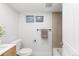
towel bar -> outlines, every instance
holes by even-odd
[[[38,31],[42,29],[37,29],[37,31]],[[50,29],[46,29],[50,31],[52,30]]]

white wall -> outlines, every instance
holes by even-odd
[[[41,34],[40,36],[41,32],[39,30],[37,33],[37,29],[45,29],[43,28],[48,29],[52,29],[52,14],[50,13],[27,13],[26,14],[22,14],[20,15],[20,19],[19,23],[20,21],[19,26],[19,37],[22,38],[23,42],[22,40],[23,44],[23,48],[24,47],[32,48],[33,50],[33,55],[52,55],[52,31],[49,31],[49,38],[46,40],[41,39]],[[44,22],[42,23],[26,23],[26,15],[31,15],[38,16],[39,15],[40,16],[44,16]],[[36,44],[35,42],[34,44],[33,40],[37,40]]]
[[[68,55],[72,56],[75,55],[79,55],[79,45],[78,47],[79,43],[79,4],[72,4],[68,3],[70,4],[65,3],[64,5],[63,3],[63,45],[64,43],[63,48],[63,55]]]
[[[1,40],[2,38],[2,42],[5,43],[9,43],[14,40],[19,39],[17,38],[22,38],[23,42],[22,40],[23,44],[23,48],[24,47],[32,48],[33,50],[33,55],[52,55],[52,31],[49,31],[49,38],[46,40],[42,40],[41,37],[40,32],[41,31],[37,32],[37,28],[40,29],[45,29],[43,28],[48,29],[52,29],[52,14],[50,13],[32,13],[22,14],[21,13],[20,18],[19,20],[19,15],[16,11],[11,8],[6,4],[0,4],[0,24],[3,24],[4,25],[6,29],[6,33],[5,37],[0,38]],[[27,15],[31,15],[38,16],[39,15],[40,16],[44,16],[44,22],[42,23],[26,23],[26,17],[25,16]],[[34,44],[33,40],[37,40],[36,44],[35,42]],[[19,24],[19,28],[18,26]],[[19,33],[19,37],[18,36]]]
[[[6,29],[6,33],[5,37],[1,38],[3,42],[8,43],[13,40],[17,39],[18,37],[18,13],[12,9],[6,4],[1,4],[0,2],[0,24],[3,24],[4,25]]]

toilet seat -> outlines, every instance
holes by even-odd
[[[30,48],[23,48],[18,51],[18,55],[23,56],[28,56],[32,55],[32,49]]]

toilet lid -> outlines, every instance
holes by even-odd
[[[22,54],[26,53],[24,54],[28,53],[31,53],[32,51],[32,49],[28,48],[22,48],[19,52],[20,53],[24,53]]]

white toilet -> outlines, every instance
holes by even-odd
[[[32,54],[32,49],[30,48],[21,48],[21,40],[19,39],[20,40],[16,40],[10,43],[15,44],[16,44],[16,54],[20,56],[31,56]]]

